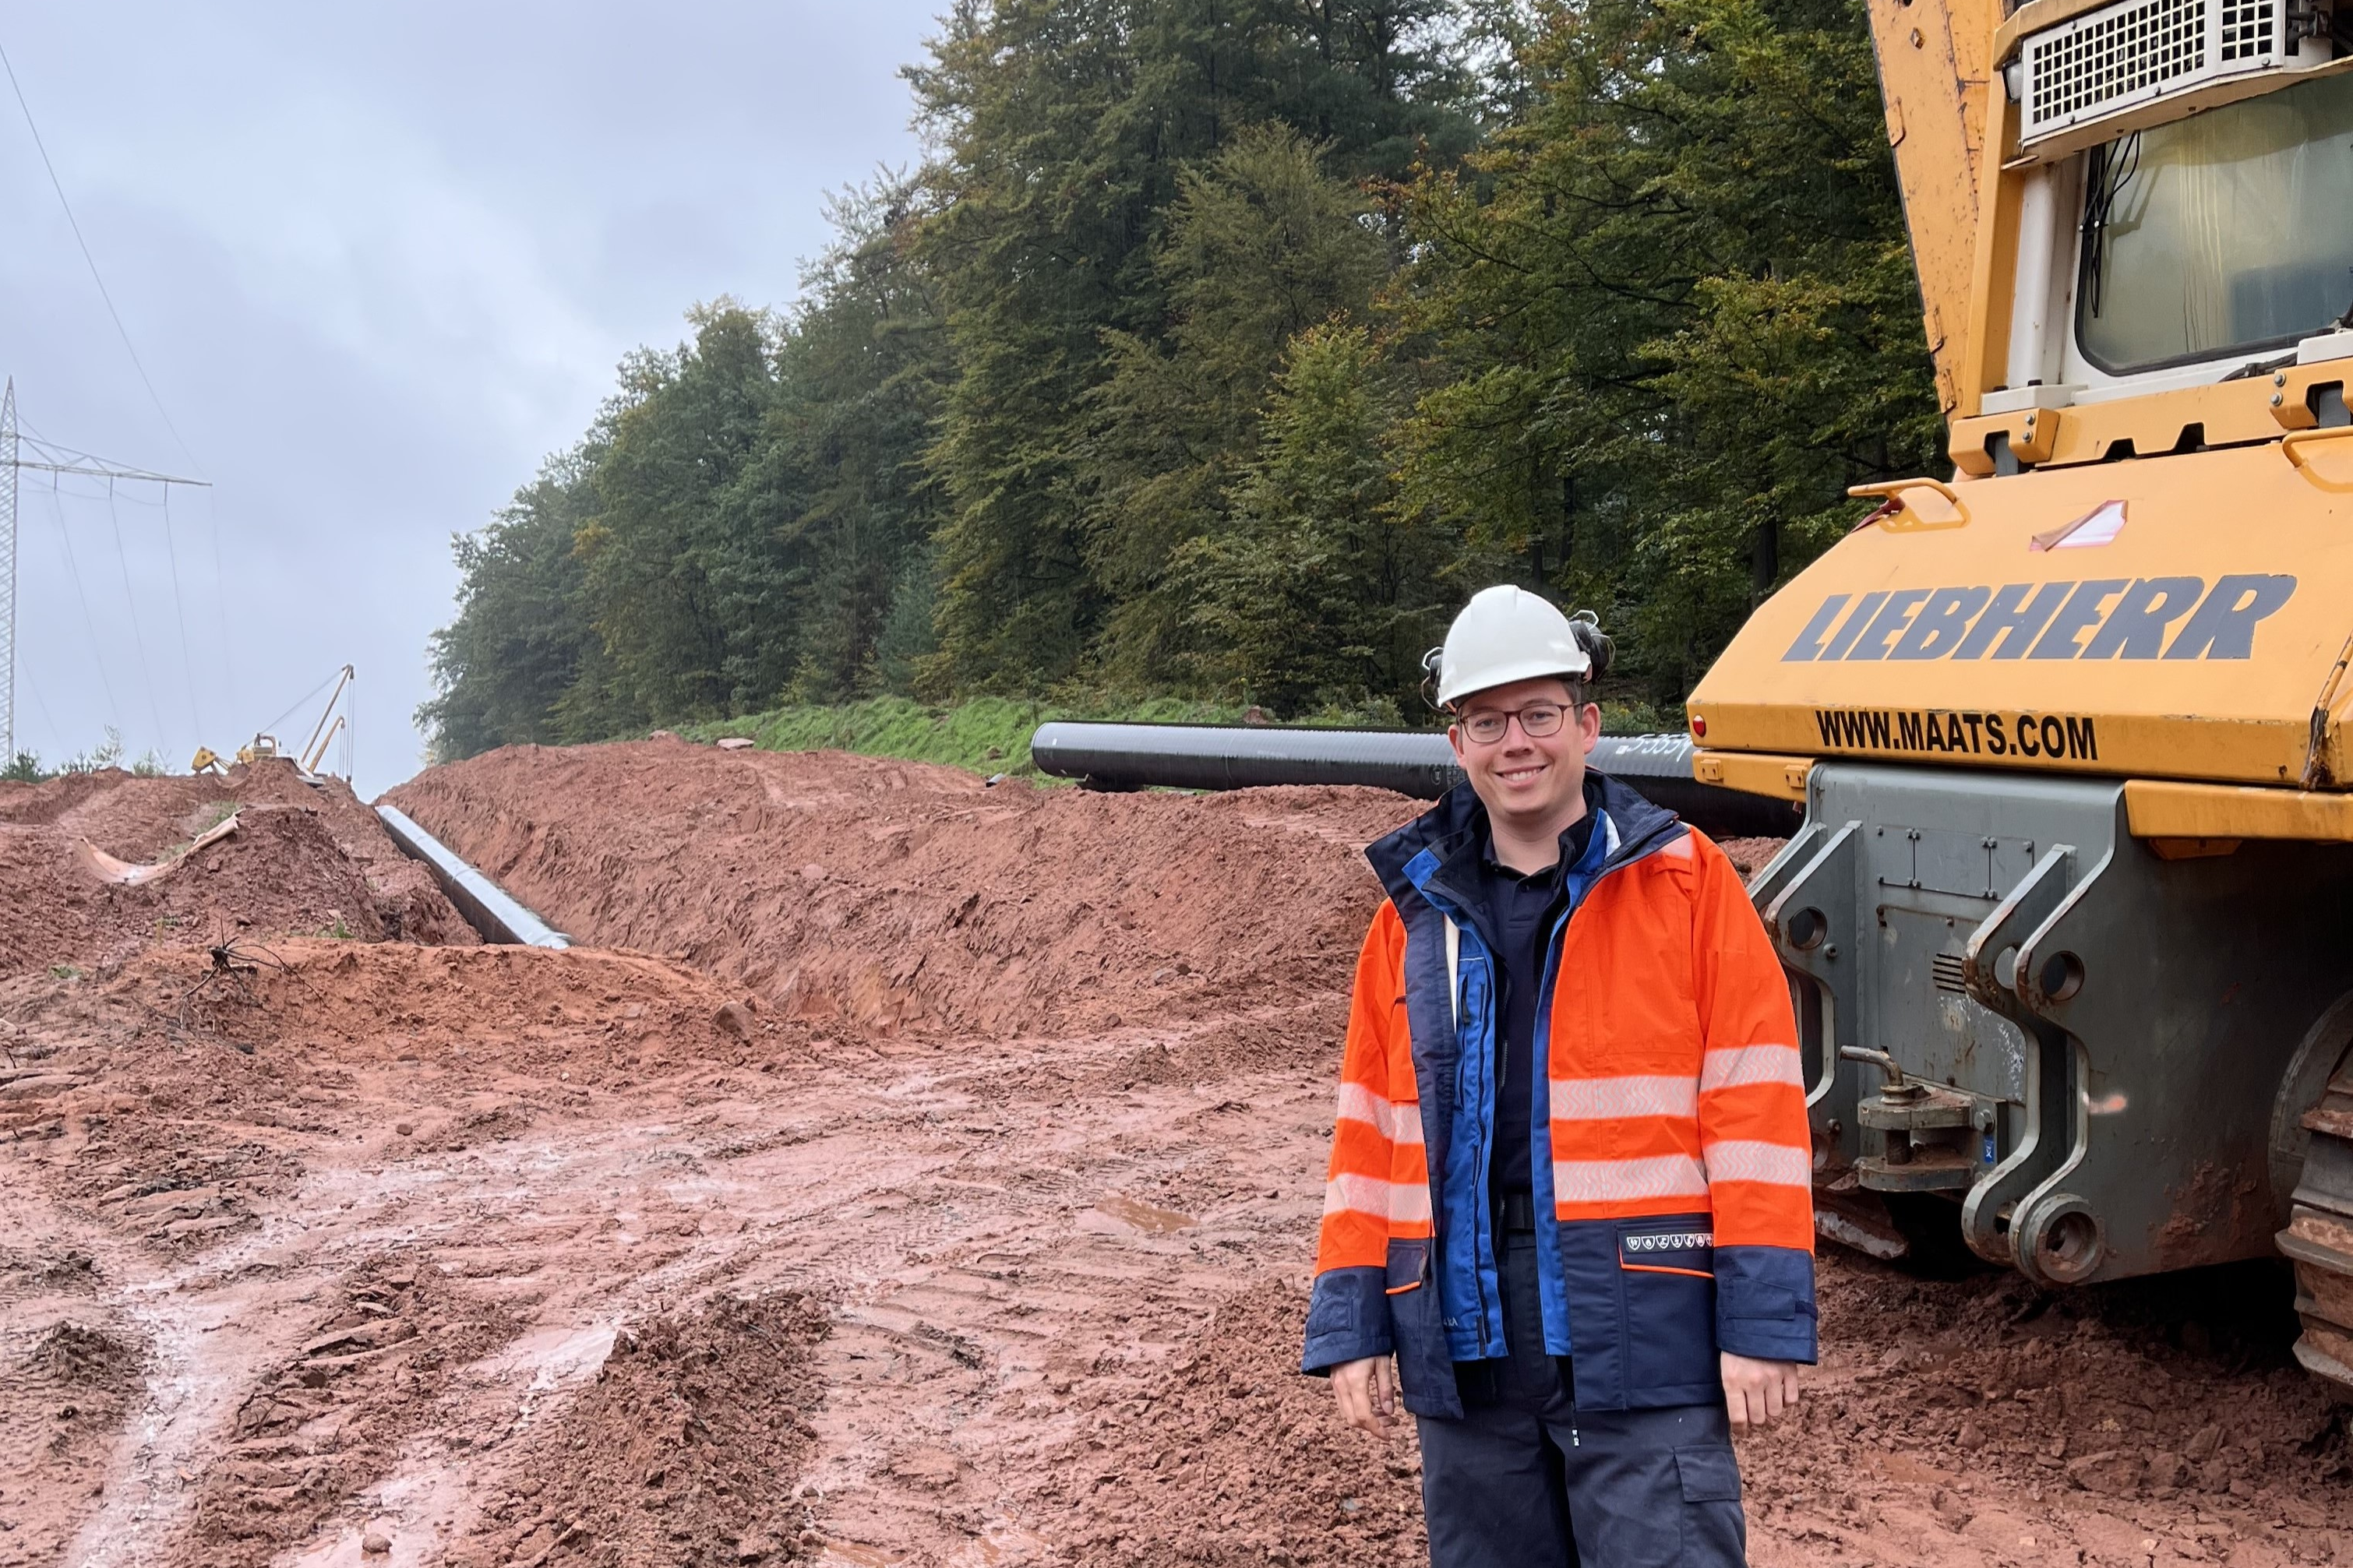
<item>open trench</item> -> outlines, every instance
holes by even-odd
[[[1337,1429],[1323,1385],[1294,1374],[1347,973],[1376,893],[1357,849],[1416,807],[1377,792],[1322,789],[1105,798],[844,756],[750,755],[661,742],[572,751],[518,749],[424,775],[393,801],[584,945],[568,952],[476,946],[351,799],[276,777],[86,783],[0,798],[0,1563],[1403,1563],[1420,1559],[1414,1455]],[[1743,1446],[1758,1563],[2353,1562],[2353,1485],[2342,1414],[2292,1368],[2279,1278],[2260,1268],[2051,1296],[2000,1274],[1927,1281],[1834,1252],[1822,1265],[1825,1352],[1796,1425]],[[235,798],[240,826],[142,886],[92,885],[71,841],[143,864],[195,837]]]

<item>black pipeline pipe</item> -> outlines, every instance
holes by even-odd
[[[1356,784],[1388,789],[1418,798],[1434,799],[1462,779],[1443,733],[1276,726],[1229,726],[1057,721],[1039,725],[1030,742],[1031,757],[1043,772],[1107,790],[1159,787],[1221,789],[1292,784]],[[1803,819],[1798,805],[1702,783],[1692,777],[1692,742],[1680,734],[1600,738],[1590,763],[1715,837],[1788,837]]]

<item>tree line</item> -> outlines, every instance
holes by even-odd
[[[455,617],[431,642],[438,692],[418,715],[445,758],[513,742],[585,741],[791,702],[1062,692],[1216,695],[1294,718],[1337,707],[1414,714],[1420,657],[1469,592],[1507,579],[1595,610],[1618,637],[1629,692],[1677,702],[1755,604],[1855,520],[1847,485],[1930,470],[1943,434],[1860,0],[961,0],[907,77],[929,156],[835,201],[832,243],[789,306],[699,305],[684,343],[633,353],[591,428],[455,549],[462,577]]]

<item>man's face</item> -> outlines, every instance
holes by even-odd
[[[1461,700],[1447,735],[1474,791],[1493,816],[1538,828],[1556,818],[1573,816],[1571,803],[1581,803],[1586,759],[1599,736],[1599,711],[1590,704],[1572,708],[1569,686],[1558,679],[1546,678],[1518,682],[1472,694]],[[1548,734],[1530,736],[1521,714],[1531,708],[1541,729],[1546,708],[1560,710],[1558,726]],[[1505,718],[1501,736],[1482,741],[1472,731]]]

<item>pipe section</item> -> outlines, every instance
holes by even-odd
[[[572,945],[569,941],[396,807],[379,805],[375,810],[397,847],[424,863],[452,902],[486,942],[564,949]]]
[[[1101,789],[1166,787],[1215,790],[1290,784],[1355,784],[1388,789],[1418,798],[1435,799],[1463,778],[1443,733],[1280,726],[1226,726],[1056,721],[1039,726],[1030,742],[1031,757],[1043,772]],[[1591,756],[1591,764],[1715,837],[1786,837],[1795,832],[1803,816],[1796,804],[1700,783],[1692,776],[1692,742],[1680,734],[1600,738]]]

